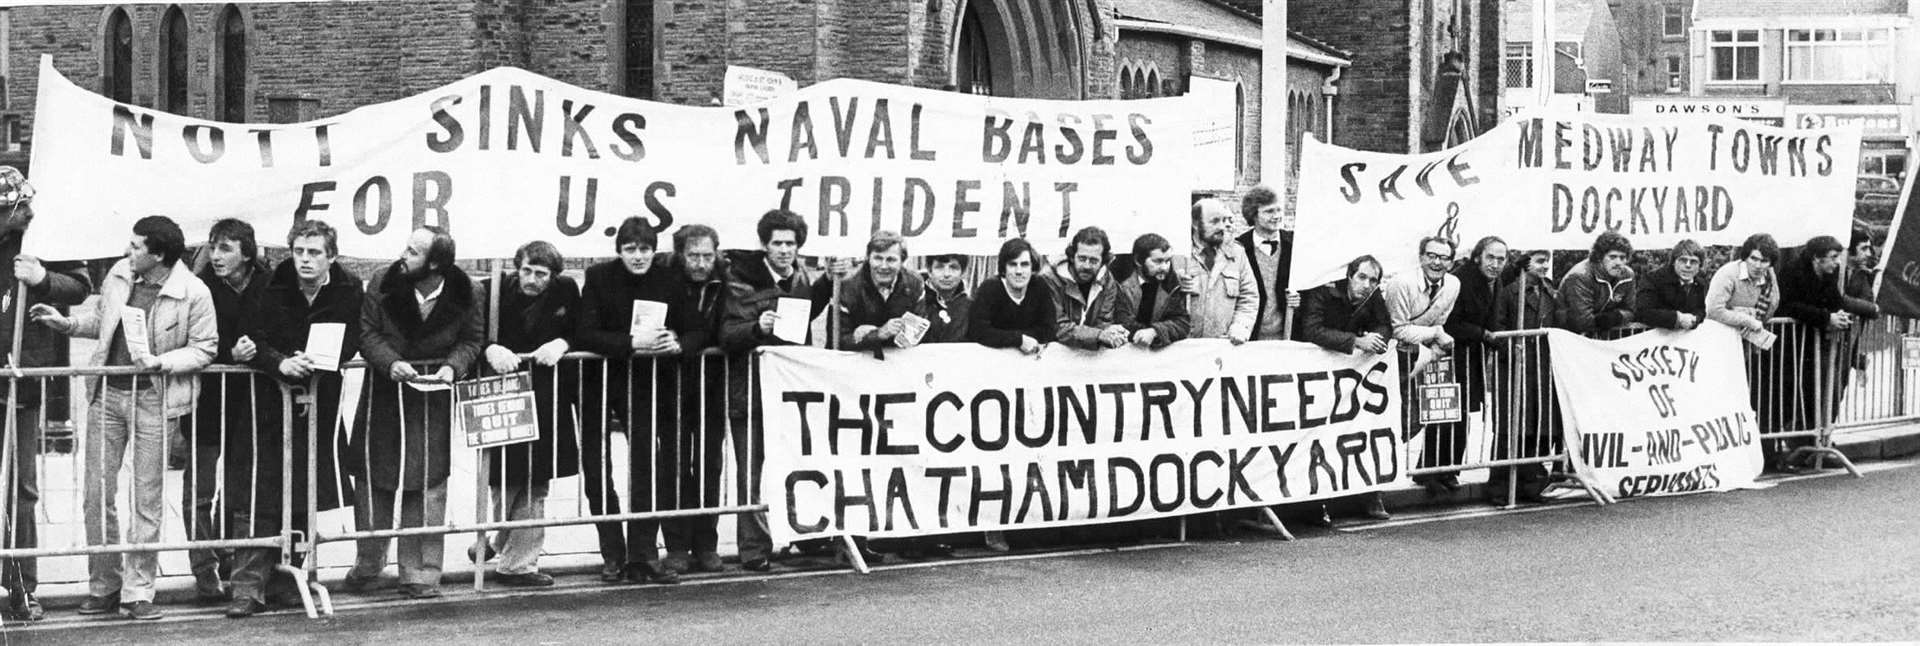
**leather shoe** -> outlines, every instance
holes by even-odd
[[[689,572],[691,568],[691,559],[687,554],[675,553],[668,556],[661,561],[661,567],[677,574]]]
[[[1450,493],[1458,491],[1461,486],[1456,475],[1449,474],[1439,479],[1440,486]]]
[[[118,610],[120,601],[118,593],[105,596],[90,596],[86,598],[76,611],[81,615],[93,615],[104,614]]]
[[[679,575],[671,571],[660,567],[656,564],[640,563],[627,564],[625,571],[625,577],[628,582],[635,583],[647,583],[668,585],[681,583]]]
[[[1314,522],[1315,525],[1325,528],[1333,528],[1334,524],[1327,506],[1323,504],[1319,508],[1319,513]]]
[[[760,557],[743,561],[741,566],[743,570],[755,572],[769,572],[772,568],[772,564],[769,558],[764,557]]]
[[[8,592],[8,600],[5,612],[6,618],[18,621],[41,621],[46,617],[43,607],[33,595],[20,590]]]
[[[266,605],[262,602],[251,598],[237,597],[227,605],[224,613],[227,618],[238,619],[249,617],[266,609]]]
[[[1373,519],[1382,521],[1391,519],[1391,515],[1387,510],[1384,504],[1384,498],[1380,494],[1376,493],[1368,498],[1363,510],[1366,516]]]
[[[159,620],[163,615],[151,601],[137,601],[123,606],[122,613],[129,618],[136,620]]]
[[[349,593],[363,593],[379,587],[382,582],[379,574],[367,575],[359,575],[349,571],[342,583],[342,590]]]
[[[725,571],[719,554],[712,552],[702,552],[696,554],[689,571],[695,572],[708,573]]]
[[[605,561],[599,575],[600,580],[605,583],[619,584],[625,582],[623,567],[621,563],[610,561]]]
[[[552,576],[538,572],[530,572],[528,573],[512,573],[496,574],[494,581],[502,585],[512,587],[551,587],[555,582]]]
[[[412,599],[424,599],[437,598],[443,595],[438,585],[420,584],[403,584],[399,586],[399,591],[402,596]]]

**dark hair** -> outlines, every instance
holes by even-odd
[[[238,243],[243,257],[252,260],[257,258],[257,246],[254,229],[249,223],[235,218],[225,218],[215,222],[209,233],[209,241],[229,240]]]
[[[616,232],[614,248],[617,254],[619,249],[629,244],[639,244],[651,250],[658,250],[658,236],[650,222],[643,218],[636,216],[631,216],[622,221]]]
[[[1384,273],[1383,265],[1372,255],[1361,255],[1348,263],[1345,276],[1350,279],[1355,275],[1361,266],[1369,264],[1373,265],[1376,269]]]
[[[433,238],[425,257],[427,267],[443,270],[455,267],[456,253],[455,241],[447,230],[440,226],[421,226],[418,230],[427,231],[433,233]]]
[[[178,225],[167,216],[151,215],[139,219],[133,226],[133,234],[142,236],[147,251],[160,256],[164,265],[171,266],[179,260],[185,251],[184,235]]]
[[[338,235],[335,229],[325,222],[318,220],[304,220],[295,224],[289,231],[287,238],[287,245],[291,249],[296,239],[303,237],[320,237],[324,239],[325,250],[330,257],[338,255]]]
[[[889,230],[880,230],[873,233],[865,247],[867,254],[879,253],[897,247],[899,248],[902,261],[909,256],[903,237],[899,233]]]
[[[1860,227],[1854,227],[1851,232],[1850,241],[1847,248],[1849,253],[1863,243],[1879,244],[1870,230]]]
[[[969,265],[969,256],[962,254],[941,254],[928,257],[928,268],[944,263],[950,263],[957,264],[961,270],[965,270]]]
[[[1252,225],[1256,222],[1259,210],[1278,201],[1278,196],[1274,190],[1264,185],[1257,185],[1249,190],[1242,198],[1241,207],[1243,218],[1248,225]]]
[[[547,267],[556,275],[564,271],[564,259],[555,246],[545,241],[536,240],[523,245],[515,252],[514,261],[515,268],[528,264]]]
[[[1486,248],[1494,244],[1499,244],[1503,246],[1508,246],[1503,239],[1497,236],[1486,236],[1477,241],[1470,254],[1469,258],[1469,262],[1478,263],[1481,255],[1485,252]],[[1421,250],[1424,251],[1424,244]]]
[[[711,240],[717,252],[719,245],[719,237],[717,231],[711,227],[703,224],[688,224],[676,230],[672,237],[675,253],[683,253],[696,239],[703,238]]]
[[[783,209],[774,209],[768,211],[761,216],[757,224],[757,233],[762,246],[770,242],[774,232],[780,230],[794,231],[796,246],[805,246],[808,236],[808,230],[805,220],[797,214],[789,210]]]
[[[1706,257],[1704,248],[1692,239],[1684,239],[1675,244],[1671,251],[1666,264],[1671,265],[1683,256],[1692,256],[1704,263]]]
[[[1097,244],[1101,246],[1101,258],[1103,263],[1110,259],[1112,250],[1109,237],[1104,230],[1096,226],[1089,226],[1076,231],[1065,251],[1066,256],[1070,261],[1079,246]]]
[[[1623,235],[1615,231],[1602,231],[1595,239],[1589,254],[1589,260],[1600,260],[1607,254],[1614,251],[1618,251],[1626,255],[1630,258],[1633,253],[1633,248],[1629,240]]]
[[[1148,233],[1137,237],[1131,248],[1132,257],[1135,263],[1143,266],[1147,258],[1155,251],[1171,251],[1170,241],[1155,233]]]
[[[1803,248],[1802,254],[1807,257],[1809,262],[1820,257],[1831,253],[1844,251],[1837,239],[1831,236],[1821,235],[1810,239]]]
[[[1425,254],[1425,247],[1430,243],[1437,242],[1447,245],[1449,249],[1449,253],[1457,253],[1457,244],[1451,239],[1446,237],[1436,236],[1429,236],[1421,238],[1417,248],[1421,253]]]
[[[1041,264],[1035,257],[1036,253],[1030,243],[1023,238],[1011,238],[1004,242],[998,251],[998,269],[1004,274],[1009,263],[1023,255],[1027,257],[1036,267]]]
[[[1757,233],[1749,236],[1736,251],[1736,260],[1744,261],[1755,251],[1759,251],[1764,259],[1773,264],[1778,264],[1780,252],[1779,247],[1771,235],[1764,233]]]

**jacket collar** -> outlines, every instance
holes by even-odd
[[[419,306],[412,283],[402,277],[404,261],[395,261],[382,275],[378,288],[382,301],[388,313],[403,329],[410,333],[424,327],[431,329],[450,323],[452,319],[463,315],[474,306],[471,279],[456,267],[442,269],[439,273],[443,281],[438,303],[424,321],[419,316]]]
[[[267,290],[296,290],[300,288],[298,274],[292,259],[284,260],[273,269],[267,283]],[[321,287],[321,292],[356,283],[358,279],[344,268],[340,262],[336,262],[329,266],[327,283]]]
[[[176,260],[167,279],[159,291],[159,297],[184,300],[187,296],[189,280],[200,280],[183,261]],[[123,258],[110,269],[109,276],[126,282],[131,286],[135,278],[129,261]]]

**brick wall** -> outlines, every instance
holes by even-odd
[[[238,4],[249,27],[248,64],[252,90],[249,113],[264,122],[268,97],[297,95],[318,98],[322,115],[337,113],[362,105],[407,96],[466,76],[476,68],[475,3],[469,0],[397,0],[388,2],[353,4]],[[11,61],[9,99],[13,106],[31,106],[36,85],[39,54],[53,54],[56,69],[85,88],[101,91],[101,61],[108,7],[37,6],[12,8],[14,52]],[[184,5],[189,31],[189,115],[213,118],[212,39],[221,5]],[[151,107],[157,104],[159,64],[159,24],[165,6],[137,5],[127,7],[133,30],[133,102]]]
[[[1409,152],[1407,141],[1410,120],[1418,116],[1409,112],[1409,71],[1412,61],[1409,45],[1411,34],[1410,14],[1406,0],[1317,0],[1313,2],[1292,2],[1288,16],[1292,29],[1340,49],[1356,53],[1351,66],[1340,80],[1341,94],[1336,106],[1335,143],[1358,149],[1386,152]]]

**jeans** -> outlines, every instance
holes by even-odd
[[[159,543],[161,536],[161,523],[164,511],[164,471],[166,464],[166,439],[176,421],[165,417],[163,387],[149,387],[126,390],[111,386],[102,386],[89,412],[88,436],[85,442],[84,517],[88,545]],[[118,554],[97,554],[89,556],[89,595],[102,597],[119,593],[122,604],[154,599],[158,560],[155,551]],[[120,469],[132,442],[132,510],[130,531],[122,538],[115,499]]]
[[[397,506],[399,527],[420,527],[445,525],[447,484],[443,481],[423,490],[397,491],[379,490],[362,481],[358,487],[355,513],[356,529],[363,531],[395,528]],[[440,581],[444,552],[445,535],[399,536],[396,553],[401,583],[437,586]],[[394,541],[390,538],[358,539],[356,562],[348,574],[348,578],[370,578],[378,575],[385,567],[388,545]]]
[[[501,574],[527,574],[537,572],[537,561],[544,549],[544,527],[532,527],[496,531],[491,540],[492,547],[500,556],[495,571]],[[490,510],[500,510],[504,506],[505,520],[511,521],[544,519],[545,515],[544,503],[549,491],[546,482],[531,485],[521,484],[504,487],[490,487]]]

